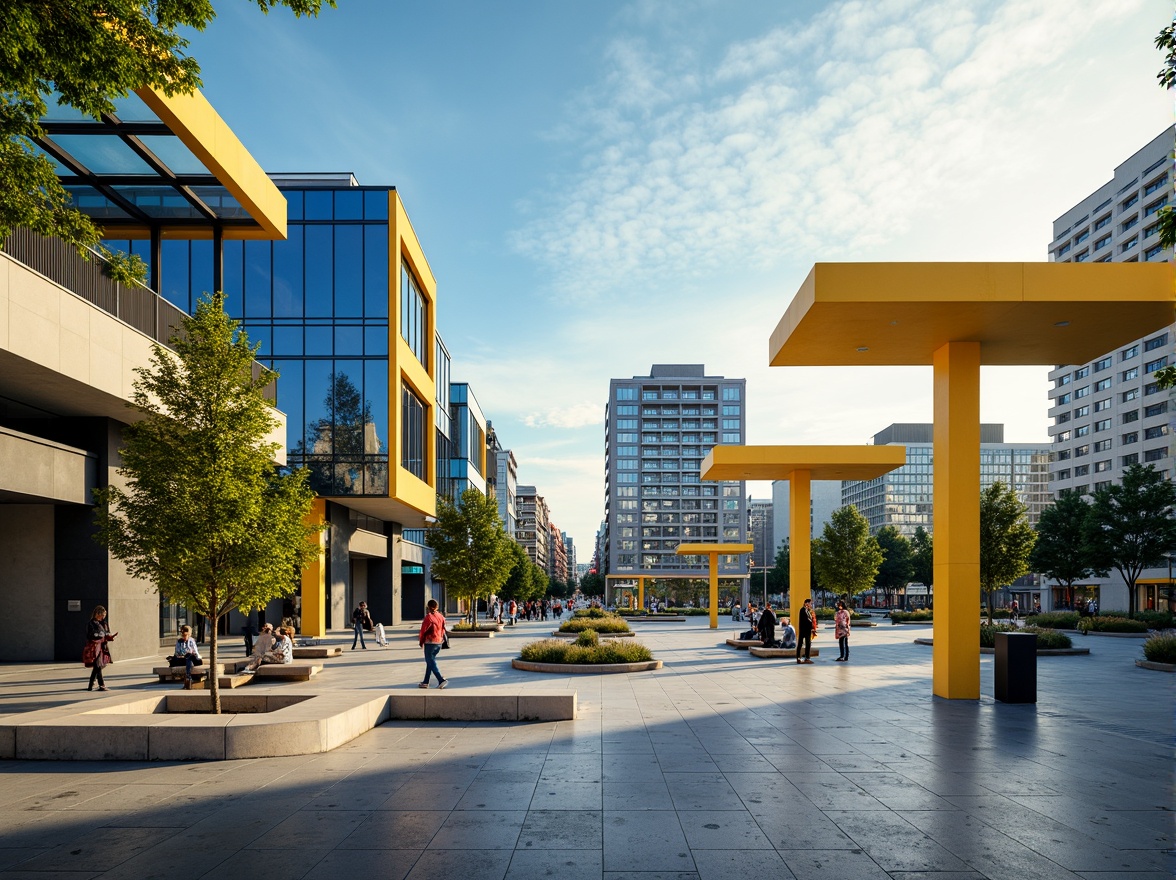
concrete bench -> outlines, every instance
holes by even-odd
[[[157,676],[162,683],[170,680],[179,681],[183,680],[185,673],[185,666],[171,666],[166,665],[153,668],[152,673]],[[204,679],[208,674],[211,667],[207,664],[193,667],[192,677],[194,681]],[[223,663],[218,663],[216,672],[218,676],[223,675],[225,666]]]
[[[754,647],[762,647],[762,641],[759,639],[749,640],[745,640],[737,638],[727,638],[726,645],[745,650]]]
[[[247,677],[257,680],[301,681],[308,681],[323,670],[323,664],[301,663],[292,663],[290,664],[262,664],[253,675]]]
[[[318,659],[342,656],[343,650],[341,646],[308,646],[306,647],[294,647],[292,650],[292,655],[295,660],[304,659]]]
[[[796,648],[767,648],[762,647],[753,647],[749,649],[749,653],[753,656],[764,658],[796,659]],[[810,649],[810,657],[815,657],[819,656],[819,649],[815,646]]]

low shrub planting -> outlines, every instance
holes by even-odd
[[[1159,630],[1170,629],[1176,626],[1176,618],[1172,613],[1159,611],[1147,610],[1135,612],[1133,619],[1139,621],[1146,623],[1150,629]]]
[[[1093,630],[1097,632],[1118,633],[1142,633],[1147,632],[1148,626],[1144,621],[1132,620],[1125,617],[1107,616],[1097,616],[1092,619]]]
[[[520,658],[524,661],[563,664],[603,664],[645,662],[653,659],[652,653],[646,646],[626,641],[597,643],[592,645],[581,645],[579,638],[573,644],[557,639],[547,639],[525,645],[520,652]]]
[[[599,644],[599,636],[596,630],[589,629],[581,632],[575,641],[575,644],[582,647],[593,647]]]
[[[1068,635],[1055,630],[1036,626],[1026,626],[1019,631],[1027,633],[1031,632],[1037,634],[1037,649],[1063,649],[1072,647],[1072,641]]]
[[[592,607],[588,608],[575,610],[572,617],[580,619],[586,618],[597,619],[609,616],[609,613],[598,607]]]
[[[1150,661],[1159,663],[1176,664],[1176,633],[1159,633],[1146,640],[1143,645],[1143,650],[1145,658]]]
[[[498,631],[499,625],[491,622],[487,623],[480,623],[475,626],[466,621],[455,623],[451,628],[452,631],[459,632],[484,631]]]
[[[1042,612],[1034,615],[1030,618],[1036,626],[1045,628],[1064,629],[1076,629],[1079,621],[1079,614],[1074,612],[1053,611],[1055,612]]]
[[[820,607],[815,609],[817,619],[821,621],[833,621],[836,612],[836,608]],[[851,621],[857,619],[866,619],[868,615],[859,614],[856,610],[850,609],[850,615]],[[788,609],[781,610],[777,609],[776,612],[778,617],[783,616],[791,616]]]
[[[923,609],[909,612],[901,611],[892,611],[890,614],[892,621],[897,623],[906,622],[928,622],[933,620],[933,611],[929,609]]]
[[[630,628],[627,622],[618,616],[613,615],[596,618],[575,618],[562,622],[558,631],[565,633],[581,633],[587,630],[594,630],[600,633],[614,633],[629,632]]]
[[[995,635],[999,632],[1010,632],[1019,631],[1016,627],[1010,624],[980,624],[980,646],[983,648],[995,648]]]

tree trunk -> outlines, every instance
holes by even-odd
[[[988,624],[989,626],[993,625],[993,613],[994,609],[993,602],[993,591],[986,591],[986,603],[988,615]]]

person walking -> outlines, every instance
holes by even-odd
[[[426,668],[424,680],[417,686],[422,689],[428,689],[431,675],[435,675],[438,681],[438,689],[444,689],[449,681],[443,677],[437,665],[436,659],[445,640],[445,619],[438,610],[438,602],[434,599],[430,599],[427,604],[427,612],[420,629],[418,643],[423,649]]]
[[[191,628],[187,625],[183,625],[180,629],[179,636],[176,642],[173,655],[167,658],[169,666],[185,666],[184,690],[192,690],[192,671],[194,665],[204,665],[196,642],[191,636]]]
[[[92,669],[87,690],[92,691],[96,682],[100,691],[107,691],[102,671],[105,666],[110,664],[112,660],[108,645],[118,634],[110,632],[106,619],[107,613],[104,606],[98,605],[93,610],[91,619],[87,622],[87,643],[83,652],[83,662]]]
[[[757,627],[763,647],[771,648],[775,646],[775,631],[777,620],[770,602],[765,604],[764,610],[760,615]]]
[[[843,599],[837,602],[837,610],[834,617],[835,633],[839,646],[839,656],[836,661],[845,662],[849,660],[850,614]]]
[[[354,609],[351,619],[353,624],[354,635],[351,650],[355,650],[356,643],[358,642],[362,649],[366,650],[366,646],[363,635],[364,628],[371,625],[371,619],[365,602],[361,601],[358,606]]]
[[[811,598],[807,598],[804,602],[800,611],[798,637],[796,648],[796,662],[809,664],[813,662],[810,657],[811,641],[817,629],[817,624]],[[803,647],[804,659],[800,659]]]

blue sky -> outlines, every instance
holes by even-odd
[[[862,443],[892,421],[931,421],[930,369],[768,369],[767,338],[813,262],[823,260],[1045,260],[1052,220],[1110,177],[1114,167],[1172,123],[1172,101],[1154,83],[1161,59],[1151,40],[1172,13],[1167,0],[872,0],[865,2],[670,0],[402,4],[373,0],[346,0],[314,21],[295,21],[283,9],[263,17],[248,5],[221,0],[218,20],[192,43],[203,68],[204,92],[264,168],[271,171],[353,171],[362,183],[397,186],[439,282],[439,325],[454,358],[453,378],[469,382],[504,444],[516,450],[522,482],[537,485],[586,562],[603,508],[603,414],[609,377],[647,374],[652,362],[702,362],[710,373],[748,378],[748,443]],[[1046,440],[1046,369],[985,369],[981,417],[1005,423],[1010,441]]]

